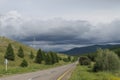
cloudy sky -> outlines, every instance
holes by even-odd
[[[41,48],[45,50],[53,50],[57,51],[66,50],[70,49],[74,47],[79,47],[93,44],[114,43],[119,43],[120,41],[120,9],[120,0],[0,0],[0,36],[5,36],[18,41],[24,42],[24,43],[32,45],[34,41],[34,47]]]

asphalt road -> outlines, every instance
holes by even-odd
[[[37,72],[33,72],[24,74],[20,74],[7,77],[1,78],[0,79],[1,80],[58,80],[59,77],[63,74],[69,70],[72,70],[74,67],[75,69],[76,63],[71,63],[73,64],[70,64],[58,67],[50,69],[38,71]]]

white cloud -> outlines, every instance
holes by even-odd
[[[89,39],[90,38],[94,41],[92,42],[96,41],[94,42],[106,42],[119,41],[120,39],[119,34],[120,36],[120,20],[115,20],[111,22],[106,24],[99,24],[94,27],[90,30],[91,31],[85,34],[85,38]]]
[[[37,35],[42,34],[53,34],[64,35],[61,33],[64,33],[70,35],[75,35],[79,34],[80,35],[89,30],[89,25],[88,27],[89,23],[86,21],[77,21],[67,20],[61,19],[57,18],[59,19],[46,20],[32,19],[32,18],[30,19],[22,17],[23,16],[16,11],[12,11],[0,17],[0,33],[6,36],[20,36],[18,37],[22,36],[26,36],[39,34]],[[72,32],[74,33],[71,33]]]

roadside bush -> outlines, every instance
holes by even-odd
[[[78,57],[74,56],[72,60],[70,61],[73,62],[74,62],[78,60]]]
[[[69,59],[67,58],[63,58],[64,63],[65,62],[69,62]]]
[[[60,60],[62,60],[62,58],[60,57],[57,58]]]
[[[117,55],[113,52],[107,49],[104,50],[100,49],[97,51],[96,64],[95,62],[93,70],[94,72],[101,71],[115,71],[120,69],[120,60],[118,56],[119,55]]]
[[[87,56],[90,60],[94,62],[96,57],[96,53],[90,53],[88,54],[87,55]]]
[[[81,56],[79,59],[80,66],[81,65],[90,65],[91,63],[90,59],[86,56]]]
[[[68,56],[68,60],[71,61],[71,56]]]

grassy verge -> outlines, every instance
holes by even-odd
[[[0,77],[9,76],[9,75],[18,74],[31,72],[35,72],[35,71],[47,69],[55,67],[64,65],[69,64],[69,63],[61,61],[60,62],[53,65],[49,65],[39,64],[34,64],[36,63],[29,65],[30,66],[23,68],[18,66],[12,67],[14,66],[9,66],[8,64],[8,70],[6,73],[5,69],[5,65],[0,65]]]
[[[75,70],[74,70],[70,79],[68,80],[120,80],[120,71],[117,73],[113,73],[115,74],[108,72],[98,72],[96,73],[91,71],[91,68],[89,68],[86,66],[82,66],[78,65]]]

